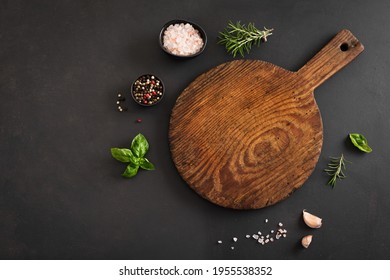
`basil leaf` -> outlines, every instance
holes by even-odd
[[[137,174],[139,167],[138,165],[135,166],[131,164],[130,163],[122,174],[123,177],[130,178],[134,177]]]
[[[146,154],[149,148],[149,146],[148,142],[145,137],[141,134],[138,134],[132,141],[131,146],[131,150],[134,154],[136,156],[139,158],[143,158],[145,154]]]
[[[147,159],[145,158],[141,158],[140,161],[140,166],[142,169],[149,170],[155,170],[155,166]]]
[[[111,148],[111,153],[113,157],[119,161],[126,163],[132,163],[136,165],[140,164],[139,163],[139,160],[133,154],[131,150],[124,148]]]
[[[350,134],[349,135],[350,139],[354,146],[355,146],[362,151],[368,153],[372,152],[372,150],[368,145],[368,143],[366,139],[362,134],[352,133]]]
[[[130,178],[136,176],[140,167],[146,170],[154,170],[155,168],[153,164],[147,160],[144,156],[147,152],[149,148],[148,142],[142,134],[138,134],[132,141],[130,149],[122,148],[111,148],[111,153],[114,158],[121,162],[128,163],[128,165],[125,170],[122,174],[123,177]]]

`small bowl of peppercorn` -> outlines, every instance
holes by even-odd
[[[137,78],[133,83],[131,87],[131,95],[135,102],[140,105],[145,106],[151,106],[155,105],[161,101],[164,95],[165,88],[162,81],[154,75],[150,74],[144,74]]]

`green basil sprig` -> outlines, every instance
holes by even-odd
[[[130,149],[124,148],[111,148],[111,153],[113,157],[119,161],[124,163],[128,163],[128,164],[125,170],[122,174],[123,177],[130,178],[135,176],[140,168],[147,170],[155,170],[154,166],[145,156],[149,148],[149,144],[147,140],[143,134],[137,134],[132,141]]]
[[[362,151],[368,153],[372,152],[372,150],[368,145],[368,143],[366,139],[362,134],[352,133],[350,134],[349,135],[350,139],[354,146],[355,146]]]

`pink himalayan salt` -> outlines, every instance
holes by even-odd
[[[175,55],[179,55],[186,56],[196,54],[202,48],[204,43],[199,33],[191,24],[187,23],[181,23],[179,24],[170,25],[164,32],[163,39],[163,46],[171,53]]]

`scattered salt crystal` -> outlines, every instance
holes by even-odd
[[[268,223],[268,219],[265,219],[265,223]]]
[[[264,245],[268,243],[271,243],[278,240],[282,238],[286,238],[287,236],[287,230],[284,228],[282,228],[283,224],[279,222],[277,226],[280,226],[270,230],[269,234],[265,235],[263,235],[259,230],[257,233],[251,234],[246,234],[245,236],[247,239],[252,238],[256,240],[258,244]],[[235,237],[232,237],[233,242],[237,242],[239,238]],[[232,245],[231,250],[232,250],[236,249]],[[220,239],[218,242],[220,245],[222,242]],[[268,222],[268,219],[265,219],[265,222]]]

